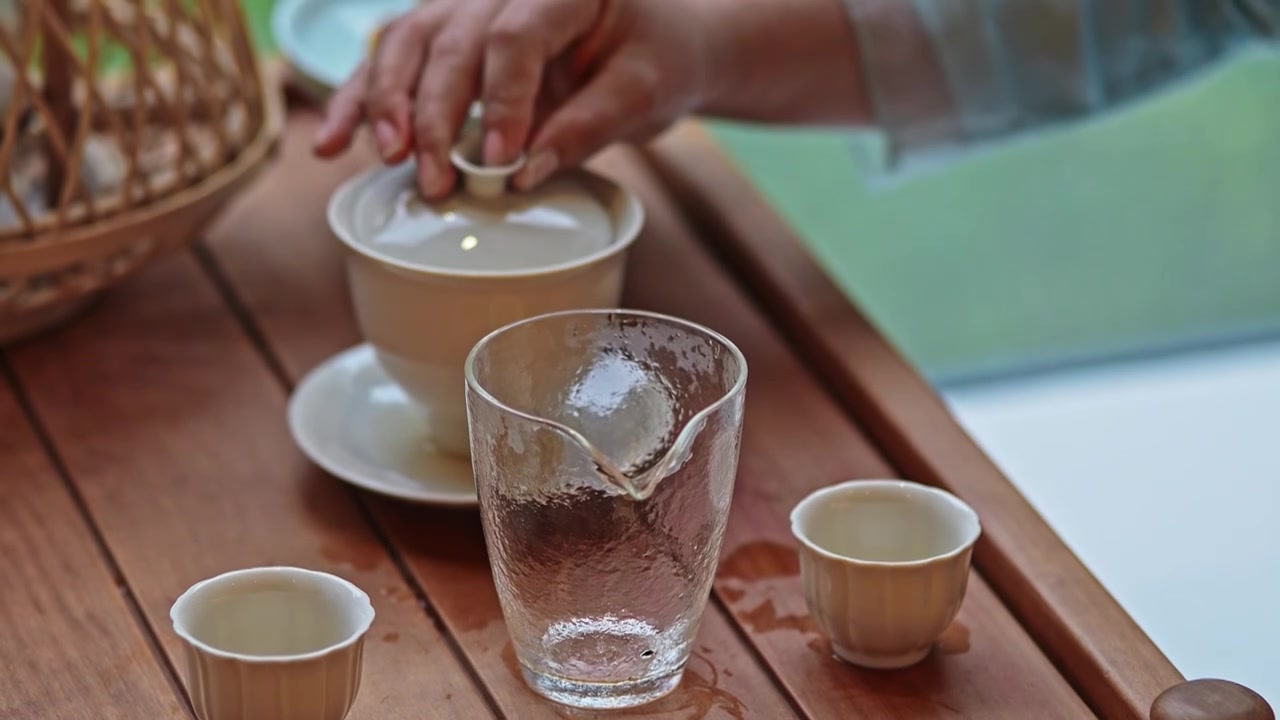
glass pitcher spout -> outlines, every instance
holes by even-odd
[[[604,454],[579,433],[569,428],[559,428],[593,458],[596,470],[604,480],[634,500],[647,500],[653,493],[659,482],[679,471],[692,457],[695,440],[707,423],[705,415],[714,408],[708,408],[685,425],[669,448],[653,463],[626,471]]]
[[[555,433],[567,447],[559,448],[560,473],[570,464],[566,454],[580,454],[590,462],[599,481],[635,500],[647,500],[661,481],[679,471],[699,448],[698,441],[711,419],[727,405],[740,404],[746,378],[746,361],[729,341],[704,328],[660,315],[613,311],[578,311],[545,316],[536,323],[520,323],[498,331],[479,343],[467,363],[468,392],[519,418],[527,427],[512,426],[505,434],[523,448],[531,438],[540,438],[547,450],[555,444],[534,429]]]

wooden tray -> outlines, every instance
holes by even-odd
[[[340,574],[369,591],[377,611],[353,719],[583,717],[538,699],[523,683],[501,618],[476,514],[410,506],[352,490],[310,465],[295,448],[283,421],[287,392],[307,369],[360,340],[347,301],[340,245],[329,236],[321,208],[339,181],[373,161],[367,148],[338,163],[318,164],[307,152],[316,116],[296,111],[289,120],[282,157],[230,210],[195,251],[161,260],[75,326],[4,354],[0,397],[0,566],[8,583],[0,598],[0,717],[182,718],[192,715],[180,677],[181,649],[166,616],[171,603],[190,583],[232,568],[269,564],[299,565]],[[1027,718],[1143,717],[1156,691],[1182,680],[1002,479],[967,479],[981,466],[970,443],[937,417],[924,437],[909,423],[938,403],[868,327],[859,331],[857,355],[917,394],[913,405],[888,392],[856,404],[828,361],[817,374],[805,362],[818,344],[796,348],[704,245],[680,206],[636,152],[613,151],[598,166],[640,192],[650,221],[633,254],[626,305],[681,315],[718,329],[741,345],[752,368],[739,479],[719,576],[685,680],[673,696],[620,717],[691,718]],[[903,672],[865,672],[837,662],[805,613],[786,513],[807,492],[838,480],[906,474],[952,485],[978,508],[990,529],[961,616],[926,662]],[[1096,601],[1095,616],[1074,614]],[[828,298],[840,318],[848,305]],[[1036,620],[1037,607],[1055,614]]]

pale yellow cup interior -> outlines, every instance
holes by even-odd
[[[366,595],[350,583],[326,574],[290,568],[263,568],[226,574],[194,586],[176,602],[172,613],[176,631],[195,645],[214,653],[246,658],[288,658],[324,652],[354,641],[366,632],[372,620],[373,611]]]
[[[844,559],[869,563],[908,563],[925,562],[959,553],[974,543],[981,531],[976,513],[956,497],[938,489],[903,481],[855,481],[817,491],[798,506],[793,516],[793,528],[800,539],[821,553]]]

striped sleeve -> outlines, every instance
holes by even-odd
[[[946,146],[970,145],[1097,112],[1153,89],[1217,58],[1234,44],[1251,37],[1274,36],[1280,31],[1280,0],[845,0],[857,33],[877,123],[888,133],[893,160]]]

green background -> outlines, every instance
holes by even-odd
[[[846,132],[773,130],[714,123],[714,132],[840,283],[929,376],[944,382],[1262,335],[1280,330],[1280,52],[1250,50],[1140,102],[1100,117],[1004,143],[898,176],[878,168],[875,138]],[[270,0],[246,1],[258,40],[268,49]]]
[[[846,133],[781,133],[719,125],[718,135],[847,291],[859,300],[911,357],[937,379],[953,379],[1265,334],[1280,328],[1280,53],[1248,52],[1135,105],[1089,121],[990,148],[905,177],[886,176],[867,162],[855,162],[857,142]]]

